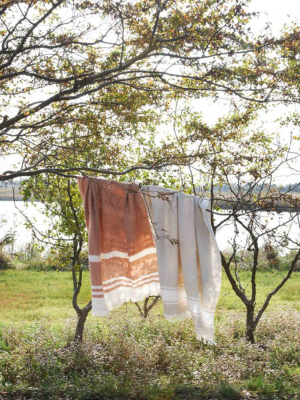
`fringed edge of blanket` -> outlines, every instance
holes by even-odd
[[[131,287],[121,286],[105,294],[101,297],[97,298],[93,297],[92,300],[92,316],[102,317],[107,316],[113,309],[121,306],[125,303],[130,301],[135,302],[143,301],[146,297],[151,296],[156,296],[160,295],[160,286],[159,282],[152,282],[142,286],[137,290]]]

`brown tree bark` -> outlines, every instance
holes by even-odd
[[[148,296],[144,301],[143,309],[136,301],[135,303],[138,309],[141,316],[146,319],[148,317],[149,313],[153,307],[154,307],[161,297],[159,295],[157,296]],[[154,298],[153,299],[149,306],[148,305],[150,298]]]
[[[77,312],[78,318],[75,332],[74,341],[82,342],[83,338],[84,327],[85,325],[86,319],[88,315],[92,308],[92,302],[90,301],[86,306]]]
[[[83,239],[80,230],[80,226],[76,212],[75,208],[74,208],[72,195],[70,189],[70,181],[68,181],[68,193],[70,204],[77,227],[77,232],[74,232],[73,243],[72,273],[73,285],[73,294],[72,303],[73,307],[77,314],[78,318],[75,332],[74,341],[82,342],[85,323],[88,315],[92,308],[92,300],[84,307],[80,308],[78,304],[78,296],[80,292],[82,285],[83,272],[79,260],[80,255],[83,245]],[[78,271],[75,269],[79,267]]]
[[[254,333],[255,331],[256,325],[255,327],[254,312],[254,308],[253,304],[248,304],[250,305],[247,305],[246,324],[246,340],[253,344],[255,343]]]

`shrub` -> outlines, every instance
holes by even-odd
[[[47,257],[40,256],[36,256],[22,264],[21,268],[27,270],[40,272],[41,271],[54,271],[59,269],[55,263],[51,262],[52,261],[46,258]]]
[[[296,254],[296,251],[291,251],[284,255],[280,255],[277,249],[271,246],[267,245],[260,252],[258,259],[258,269],[263,270],[287,270],[290,268],[292,261]],[[253,265],[253,253],[242,249],[242,251],[237,252],[236,259],[237,266],[239,270],[244,271],[251,270]],[[295,271],[300,271],[300,261],[299,259],[296,265]],[[228,260],[230,256],[228,252],[224,253],[226,259]]]
[[[0,250],[0,270],[4,270],[8,269],[13,268],[13,265],[11,257],[6,253],[4,251]]]
[[[15,254],[13,262],[16,268],[28,270],[33,271],[52,271],[71,270],[71,260],[72,258],[68,251],[64,248],[57,249],[56,247],[51,248],[50,250],[46,250],[35,243],[33,245],[30,243],[25,245]],[[79,261],[81,266],[83,270],[88,268],[88,254],[86,250],[82,250]]]
[[[284,256],[280,257],[280,261],[281,267],[283,270],[289,269],[291,265],[292,261],[296,254],[296,251],[290,251],[289,253]],[[300,260],[298,260],[295,267],[294,271],[300,271]]]
[[[41,321],[30,327],[0,327],[0,391],[11,392],[22,391],[23,395],[17,398],[52,399],[150,399],[237,399],[241,398],[278,399],[282,398],[295,399],[299,398],[299,341],[295,334],[299,326],[300,312],[289,310],[278,312],[269,319],[267,314],[258,331],[258,339],[263,345],[246,343],[243,337],[231,337],[234,331],[243,318],[240,312],[223,319],[218,325],[217,338],[218,346],[208,346],[194,339],[194,332],[191,320],[187,320],[174,324],[169,323],[158,315],[145,320],[138,317],[133,306],[113,311],[107,318],[96,324],[90,324],[83,343],[72,342],[75,319],[71,320],[61,329],[54,331],[48,321]]]

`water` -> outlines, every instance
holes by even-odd
[[[26,220],[25,216],[37,227],[39,231],[44,232],[50,225],[49,220],[42,214],[43,206],[41,203],[30,204],[26,205],[22,200],[15,203],[12,201],[0,201],[0,239],[7,233],[10,231],[15,231],[15,245],[13,251],[16,251],[22,248],[32,241],[32,233],[31,229],[25,226]],[[232,223],[224,226],[217,233],[216,237],[220,249],[223,250],[231,246],[235,233],[235,228]],[[271,215],[265,212],[260,212],[260,222],[266,225],[268,230],[274,228],[279,222],[284,223],[290,218],[290,213],[284,213],[278,214],[274,213]],[[299,219],[296,218],[294,222],[287,225],[288,229],[282,227],[281,232],[286,231],[292,239],[300,241],[300,236]],[[240,228],[237,240],[237,245],[244,246],[246,243],[246,233]],[[218,223],[225,217],[217,215],[216,218],[216,223]],[[7,221],[1,223],[1,219],[3,218]],[[263,240],[260,240],[260,245],[263,245]],[[25,214],[23,216],[20,211]]]
[[[49,222],[46,217],[42,213],[43,206],[40,202],[35,204],[37,205],[27,204],[21,201],[14,202],[12,201],[0,201],[0,239],[6,234],[12,232],[15,234],[15,245],[11,252],[17,251],[23,248],[32,241],[32,229],[28,225],[28,221],[35,225],[39,230],[44,231],[49,227]]]

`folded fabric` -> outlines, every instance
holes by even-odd
[[[143,186],[142,190],[148,209],[155,233],[161,293],[165,317],[170,320],[180,317],[192,316],[198,338],[213,343],[214,337],[214,313],[219,295],[221,283],[221,265],[220,254],[210,222],[210,214],[207,210],[210,206],[210,201],[197,197],[188,195],[157,186]]]
[[[113,307],[122,304],[127,301],[139,301],[147,296],[160,294],[156,249],[152,234],[145,203],[139,188],[136,184],[124,184],[103,179],[82,177],[78,179],[79,188],[84,204],[85,218],[88,230],[89,264],[92,293],[92,313],[96,316],[106,316]]]

